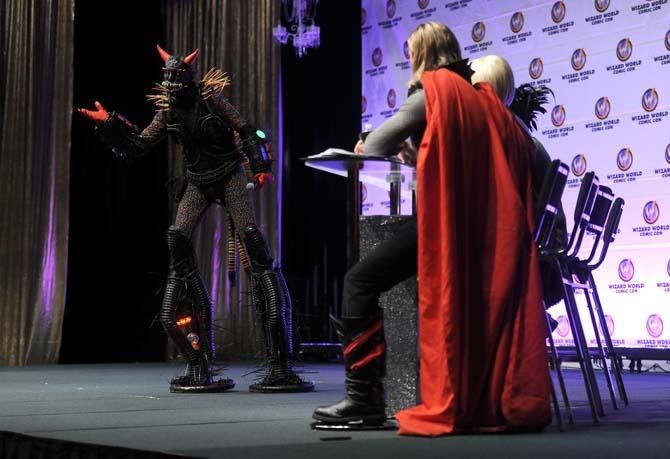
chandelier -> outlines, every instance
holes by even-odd
[[[317,48],[320,44],[320,28],[314,24],[316,11],[319,0],[282,0],[283,17],[288,29],[279,23],[273,30],[273,36],[280,44],[286,44],[290,38],[299,58],[306,54],[308,48]]]

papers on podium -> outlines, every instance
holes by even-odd
[[[357,156],[356,153],[342,149],[336,148],[329,148],[324,151],[320,153],[313,155],[307,157],[308,160],[311,159],[325,158],[330,157],[343,155],[341,156]]]

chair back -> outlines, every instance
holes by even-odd
[[[618,197],[614,201],[611,206],[605,227],[602,234],[603,246],[597,263],[588,267],[592,270],[598,268],[604,260],[610,244],[614,241],[618,230],[625,202],[622,198]]]
[[[586,261],[588,263],[592,261],[595,256],[607,219],[614,197],[612,190],[608,186],[601,185],[597,191],[595,200],[589,221],[586,227],[587,232],[595,235],[594,242],[589,256]]]
[[[568,247],[566,251],[571,256],[575,256],[579,250],[585,231],[590,219],[599,186],[599,180],[593,171],[586,173],[582,181],[575,207],[574,218],[574,225],[568,243]]]
[[[535,240],[540,248],[546,247],[550,241],[564,189],[566,184],[570,168],[559,160],[554,160],[545,174],[542,186],[536,205],[536,210],[537,222],[535,236]]]

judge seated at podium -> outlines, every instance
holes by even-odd
[[[421,404],[396,414],[401,434],[433,436],[466,432],[540,430],[550,422],[550,384],[544,344],[541,292],[537,255],[533,239],[533,207],[530,173],[531,147],[515,120],[488,83],[472,84],[469,63],[461,58],[459,41],[445,24],[431,22],[419,25],[408,38],[413,75],[409,83],[409,96],[397,113],[356,145],[356,153],[385,156],[396,153],[395,147],[408,138],[417,150],[417,215],[346,273],[343,291],[342,318],[330,317],[341,341],[346,373],[345,398],[335,404],[317,408],[312,416],[319,422],[333,425],[372,428],[385,424],[383,376],[385,351],[383,320],[378,303],[379,294],[417,273],[419,288],[419,336]]]

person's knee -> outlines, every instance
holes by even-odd
[[[176,311],[178,300],[181,294],[180,283],[174,279],[169,279],[166,285],[164,295],[163,301],[160,313],[160,320],[165,330],[170,330],[176,328]]]
[[[255,225],[249,225],[242,230],[242,240],[252,265],[252,270],[256,272],[267,270],[272,268],[273,260],[270,250],[265,238],[258,227]]]
[[[345,288],[352,289],[362,289],[371,287],[368,277],[363,269],[362,270],[359,264],[355,265],[345,273],[344,280],[344,284]]]
[[[173,274],[184,276],[195,268],[195,259],[189,234],[184,231],[181,227],[173,225],[168,228],[167,235],[167,240],[170,256],[170,264]]]
[[[190,238],[188,234],[182,226],[175,225],[171,225],[167,231],[167,241],[169,250],[171,255],[177,253],[185,247],[190,247]]]

